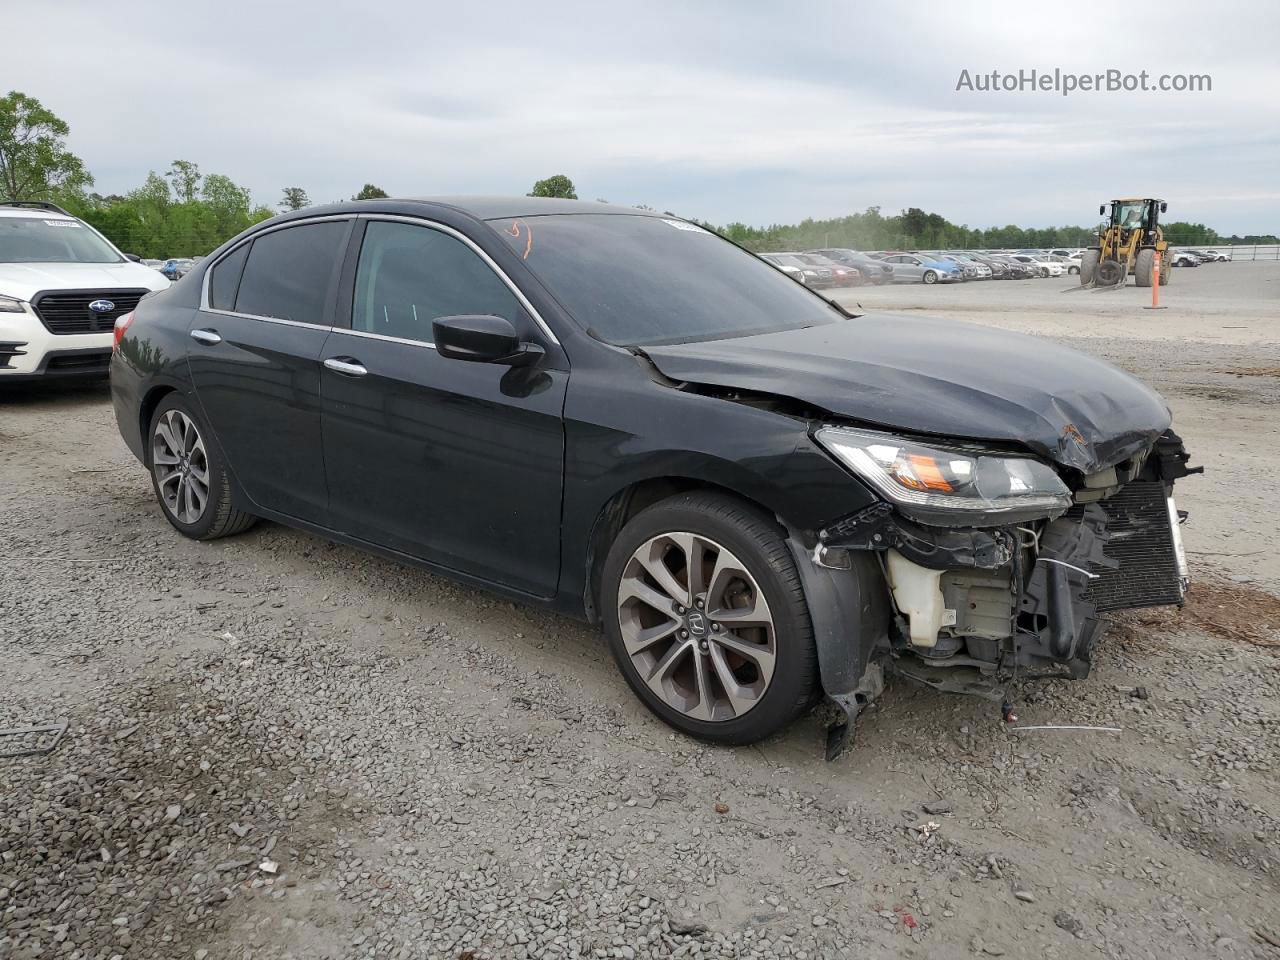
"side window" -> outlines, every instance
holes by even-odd
[[[316,324],[324,323],[327,294],[337,261],[347,235],[348,223],[344,221],[327,221],[297,226],[264,234],[253,241],[244,268],[235,302],[236,312]]]
[[[230,310],[234,308],[236,294],[250,247],[250,243],[244,243],[217,263],[212,269],[209,284],[209,304],[212,309]]]
[[[367,226],[358,263],[352,321],[353,330],[427,342],[433,341],[432,322],[439,317],[459,315],[496,315],[519,325],[519,303],[510,289],[470,247],[452,236],[428,227],[396,222],[372,221]]]

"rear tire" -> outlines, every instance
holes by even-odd
[[[257,517],[233,507],[230,479],[210,431],[195,407],[179,394],[171,393],[161,400],[153,414],[146,442],[147,459],[157,500],[167,520],[182,534],[195,540],[211,540],[244,532],[256,522]]]
[[[718,492],[689,492],[656,503],[630,519],[611,546],[603,568],[600,607],[609,648],[628,684],[649,709],[670,726],[697,738],[721,744],[746,744],[771,736],[810,708],[818,687],[817,653],[807,604],[793,557],[775,520],[752,505]]]
[[[1134,272],[1135,280],[1137,287],[1151,287],[1154,264],[1154,250],[1148,248],[1139,250],[1135,259]]]

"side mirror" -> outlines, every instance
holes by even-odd
[[[511,322],[501,317],[486,315],[461,315],[437,318],[433,322],[433,336],[436,349],[441,356],[452,359],[476,362],[523,366],[534,363],[543,356],[543,349],[535,344],[522,343]]]
[[[1106,212],[1106,207],[1104,203],[1099,206],[1099,216],[1105,216]]]
[[[125,253],[124,255],[126,259],[132,262],[137,263],[141,262],[141,257],[135,254]]]
[[[1167,212],[1168,207],[1167,202],[1160,202],[1160,212],[1163,213]]]

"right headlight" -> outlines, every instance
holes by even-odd
[[[1050,466],[1033,458],[984,452],[957,442],[953,448],[887,434],[844,427],[826,426],[814,434],[823,448],[916,521],[938,525],[994,525],[1059,515],[1073,503],[1070,491]]]
[[[7,296],[0,296],[0,313],[21,313],[25,312],[23,301]]]

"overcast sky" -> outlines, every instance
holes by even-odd
[[[933,3],[651,0],[624,4],[513,0],[386,0],[357,4],[225,0],[173,3],[6,0],[0,85],[33,95],[72,125],[70,145],[89,165],[101,192],[124,192],[181,157],[250,187],[256,200],[275,205],[285,185],[302,185],[315,202],[346,198],[370,181],[397,195],[527,192],[536,178],[566,172],[582,197],[649,206],[715,222],[791,222],[880,206],[887,214],[915,205],[971,226],[1092,223],[1100,201],[1131,194],[1168,198],[1170,218],[1204,222],[1225,233],[1274,232],[1280,220],[1280,4],[1175,0],[1150,8],[1126,3]],[[1115,69],[1212,75],[1212,90],[1204,93],[957,93],[960,71],[1055,69],[1080,73]]]

